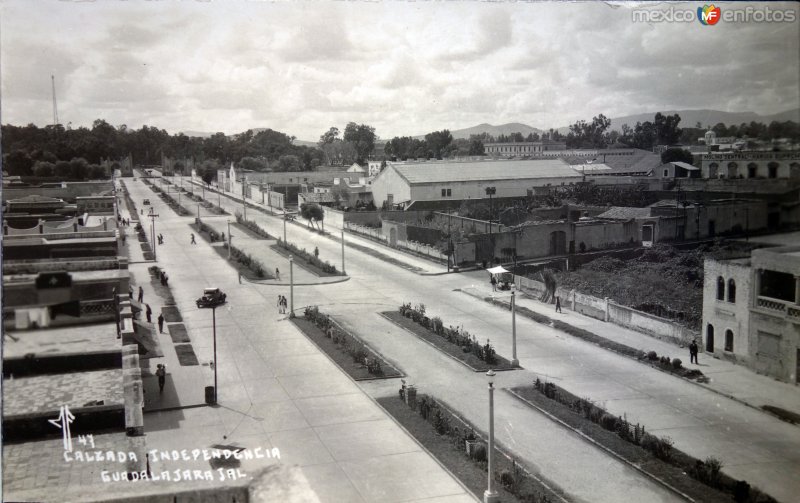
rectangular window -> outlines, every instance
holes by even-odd
[[[441,189],[441,196],[444,197],[451,197],[451,189],[447,188],[449,189]]]

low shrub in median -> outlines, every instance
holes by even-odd
[[[484,362],[490,364],[497,364],[496,352],[488,340],[485,345],[481,345],[475,336],[459,327],[444,327],[442,320],[438,317],[430,318],[425,315],[425,308],[424,304],[419,304],[413,308],[410,303],[405,303],[400,306],[399,311],[401,315],[411,319],[425,328],[437,335],[445,339],[452,344],[459,346],[464,353],[471,353]]]
[[[287,242],[283,242],[281,238],[278,238],[278,246],[290,251],[294,255],[301,258],[302,260],[328,274],[338,275],[341,274],[337,270],[335,266],[326,261],[321,260],[313,254],[306,251],[304,248],[302,249],[291,243]]]
[[[240,249],[225,242],[224,246],[226,249],[230,246],[231,258],[237,262],[243,265],[255,273],[257,277],[262,278],[266,277],[265,267],[263,263]]]
[[[320,312],[317,306],[310,306],[305,309],[304,314],[305,319],[309,321],[325,333],[326,337],[330,339],[348,354],[352,357],[354,363],[362,363],[369,373],[376,376],[383,376],[384,373],[379,358],[375,357],[370,358],[369,353],[363,343],[334,323],[332,319],[327,315]]]
[[[732,495],[735,501],[745,503],[776,503],[773,498],[743,481],[738,481],[721,473],[722,462],[711,456],[702,462],[673,447],[673,441],[668,437],[658,437],[646,432],[644,425],[630,423],[625,416],[615,416],[589,400],[580,398],[551,382],[544,382],[537,378],[531,386],[512,388],[514,394],[540,406],[561,420],[618,454],[625,459],[638,465],[645,471],[668,481],[699,500],[708,501],[723,501]],[[671,468],[663,468],[648,462],[624,444],[636,445]],[[615,435],[610,437],[598,434],[583,422],[590,422]],[[693,483],[680,482],[685,474],[715,491],[711,491]],[[622,439],[622,443],[610,439]],[[547,399],[536,398],[542,396]]]
[[[468,422],[430,395],[422,394],[417,395],[414,388],[404,383],[399,391],[399,397],[424,423],[420,424],[419,420],[410,421],[402,406],[398,409],[396,399],[385,398],[378,400],[415,437],[429,449],[475,493],[480,493],[485,487],[485,474],[488,470],[488,453],[486,435],[478,431]],[[559,497],[538,478],[534,476],[496,443],[495,449],[493,477],[501,491],[501,500],[534,503],[550,503]],[[472,474],[457,468],[466,461]],[[449,445],[441,446],[442,440]]]
[[[259,236],[266,239],[273,239],[268,232],[264,230],[253,221],[249,220],[245,220],[241,214],[237,212],[236,217],[237,223],[238,223],[254,233]]]

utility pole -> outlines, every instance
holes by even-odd
[[[154,260],[157,260],[157,251],[156,253],[157,248],[155,236],[155,223],[154,225],[155,218],[160,215],[154,213],[153,207],[151,205],[149,212],[148,217],[151,218],[151,240],[153,251],[154,256]]]
[[[342,230],[341,233],[341,239],[342,259],[342,273],[345,274],[345,247],[344,230]]]
[[[293,277],[293,259],[290,254],[289,260],[290,282],[290,310],[289,317],[294,319],[293,288],[294,290]]]
[[[230,231],[230,222],[229,218],[227,222],[228,236],[228,260],[232,259],[231,258],[232,237],[232,235]]]
[[[246,200],[246,178],[243,176],[241,180],[242,186],[243,211],[243,217],[245,221],[247,220],[246,209],[247,205]]]

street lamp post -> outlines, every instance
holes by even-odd
[[[513,290],[511,293],[511,301],[512,323],[512,357],[511,364],[515,367],[519,365],[519,362],[517,356],[517,349],[516,324],[515,293]]]
[[[287,215],[284,207],[283,220],[283,238],[284,248],[288,247],[287,246],[286,227]]]
[[[151,205],[149,212],[148,217],[151,218],[151,240],[153,251],[153,259],[157,261],[157,248],[155,236],[155,223],[154,225],[155,218],[160,215],[154,213],[153,207]]]
[[[494,243],[492,233],[493,211],[493,201],[492,197],[496,192],[496,187],[492,186],[493,187],[486,187],[485,192],[489,196],[490,202],[489,228],[490,242],[492,246],[492,255],[490,263],[493,263],[494,257]]]
[[[232,259],[231,258],[232,239],[232,235],[230,231],[230,221],[228,218],[227,222],[228,236],[228,260]]]
[[[216,306],[212,306],[212,315],[213,337],[213,355],[214,377],[214,404],[218,403],[217,402],[217,389],[218,385],[217,376],[217,356],[216,333],[216,319],[215,314]]]
[[[197,206],[197,218],[199,221],[200,217],[200,204],[198,201]]]
[[[290,285],[290,310],[289,317],[292,318],[294,317],[293,296],[293,259],[290,254],[289,261]]]
[[[493,370],[489,370],[486,374],[488,380],[489,400],[489,428],[488,453],[488,487],[484,494],[484,503],[499,503],[499,495],[494,489],[493,473],[494,469],[494,411],[493,396],[494,392],[493,381],[496,374]]]
[[[344,234],[344,230],[342,230],[341,233],[341,239],[342,259],[342,273],[345,274],[345,245]]]

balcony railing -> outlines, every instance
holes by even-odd
[[[786,312],[787,304],[786,302],[781,300],[764,297],[758,297],[757,299],[756,306],[763,309],[784,313]]]
[[[765,297],[758,297],[756,301],[756,307],[759,309],[772,312],[772,314],[782,314],[786,319],[795,323],[800,323],[800,306],[788,301]]]

